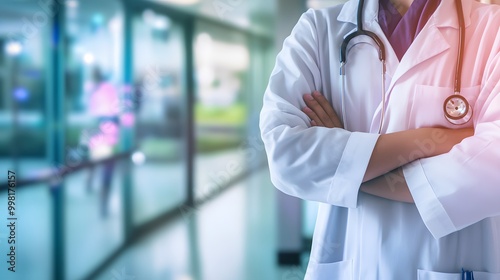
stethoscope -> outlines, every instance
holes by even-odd
[[[463,11],[461,0],[455,0],[457,10],[457,14],[459,22],[459,43],[455,73],[454,94],[450,95],[444,102],[443,107],[445,117],[451,124],[460,125],[467,123],[471,119],[473,111],[469,103],[465,97],[461,95],[461,81],[465,32],[465,27]],[[358,4],[357,17],[357,30],[349,35],[343,40],[340,51],[340,74],[342,78],[341,85],[341,96],[343,124],[347,129],[345,104],[346,78],[345,70],[347,59],[347,55],[348,51],[347,46],[352,39],[358,36],[365,35],[371,38],[377,44],[379,59],[382,66],[382,103],[379,133],[381,132],[386,108],[385,81],[386,63],[385,46],[381,39],[374,33],[363,29],[363,14],[364,0],[360,0]]]

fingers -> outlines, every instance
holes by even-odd
[[[340,119],[328,101],[324,96],[324,95],[317,91],[314,91],[312,95],[317,102],[318,102],[328,115],[333,123],[334,127],[338,127],[342,128],[343,126],[340,120]]]
[[[322,94],[316,91],[311,94],[307,94],[303,96],[303,98],[307,106],[302,110],[311,120],[311,124],[314,126],[322,126],[330,128],[334,128],[335,127],[339,128],[343,128],[342,122],[340,120],[338,116],[326,98]]]
[[[314,126],[321,126],[326,127],[325,123],[324,125],[323,123],[316,113],[308,107],[304,107],[302,111],[311,119],[311,125]]]
[[[335,127],[333,122],[328,114],[323,107],[325,105],[321,105],[312,95],[308,94],[306,94],[303,98],[307,106],[303,111],[307,114],[306,115],[313,120],[320,126],[324,126],[330,128],[331,128]]]

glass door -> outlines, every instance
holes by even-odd
[[[72,167],[90,163],[87,168],[72,173],[64,178],[64,192],[66,269],[66,278],[71,279],[82,279],[95,269],[124,243],[122,189],[124,184],[122,163],[116,160],[103,162],[124,151],[120,142],[120,133],[127,125],[126,91],[123,82],[123,62],[124,9],[120,0],[87,0],[85,1],[67,1],[65,7],[65,70],[64,106],[65,118],[65,167]]]
[[[180,24],[164,14],[149,9],[145,9],[133,15],[132,25],[133,41],[133,71],[134,81],[133,92],[134,108],[136,117],[135,132],[135,141],[137,149],[133,156],[134,167],[133,172],[133,218],[134,224],[139,225],[157,217],[178,206],[186,201],[187,173],[187,146],[187,109],[184,70],[186,59],[184,40],[184,30]]]
[[[239,32],[207,22],[201,20],[197,22],[194,41],[194,50],[197,90],[194,111],[196,141],[195,168],[195,197],[198,201],[206,199],[214,193],[223,189],[235,179],[246,171],[250,158],[247,149],[249,144],[248,131],[248,120],[250,97],[249,74],[250,70],[250,49],[247,36]]]

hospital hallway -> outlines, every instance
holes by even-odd
[[[162,279],[167,280],[222,279],[275,279],[284,280],[303,279],[305,267],[298,265],[278,266],[276,259],[277,234],[276,191],[270,181],[268,168],[262,165],[249,175],[223,190],[218,195],[195,207],[184,207],[177,215],[165,222],[156,225],[139,240],[126,247],[104,265],[98,263],[105,259],[106,254],[117,248],[119,240],[124,238],[120,233],[119,211],[111,209],[109,218],[102,219],[92,206],[97,198],[97,193],[88,194],[83,185],[79,186],[75,184],[66,210],[71,217],[66,241],[70,244],[66,258],[68,262],[67,279],[106,279],[120,280],[124,279],[151,280]],[[35,187],[20,191],[18,195],[19,210],[36,204],[38,215],[28,211],[18,214],[21,218],[18,224],[33,230],[36,234],[21,227],[18,238],[22,243],[17,251],[18,257],[17,278],[11,278],[4,270],[0,271],[1,279],[25,279],[50,280],[52,264],[48,253],[52,252],[50,236],[46,233],[51,232],[50,203],[48,195],[43,187]],[[111,201],[119,200],[117,189],[112,191]],[[307,259],[307,254],[303,254],[302,265]],[[85,224],[93,225],[85,228]]]
[[[279,50],[302,13],[309,7],[322,5],[303,0],[242,1],[216,0],[1,0],[0,5],[0,173],[0,243],[0,280],[82,280],[89,279],[192,280],[303,279],[315,220],[315,204],[302,202],[280,193],[270,182],[266,156],[259,129],[259,117],[265,91]],[[321,0],[323,6],[344,2]]]
[[[262,168],[225,191],[218,197],[196,208],[188,209],[179,217],[170,223],[159,228],[129,249],[95,279],[130,279],[125,277],[136,277],[131,279],[172,279],[176,280],[199,279],[229,280],[234,279],[248,280],[257,279],[281,279],[285,280],[302,279],[305,271],[300,266],[278,267],[275,260],[276,230],[275,190],[270,182],[267,168]]]
[[[273,71],[278,53],[300,18],[309,9],[319,9],[345,3],[345,0],[0,0],[0,280],[303,280],[310,252],[318,205],[282,193],[271,184],[266,154],[259,126],[263,100],[270,78],[287,74],[282,71]],[[307,166],[302,155],[294,164]],[[286,107],[279,110],[295,119]],[[292,67],[291,74],[304,74]]]

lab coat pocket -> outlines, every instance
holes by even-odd
[[[444,112],[444,101],[450,96],[454,94],[454,88],[440,87],[424,85],[416,85],[411,100],[410,116],[408,119],[410,128],[433,127],[463,128],[468,127],[472,127],[473,123],[472,119],[468,123],[461,125],[454,125],[447,121]],[[480,86],[474,86],[472,87],[461,88],[461,95],[466,98],[473,110],[480,91]]]
[[[352,271],[353,269],[352,260],[345,260],[340,262],[328,263],[320,263],[310,262],[304,279],[307,280],[335,280],[340,279],[345,280],[349,280],[353,278]]]
[[[445,273],[437,272],[422,270],[418,270],[418,280],[462,280],[461,273]],[[474,278],[476,280],[500,280],[500,273],[491,273],[475,271],[473,272]]]

